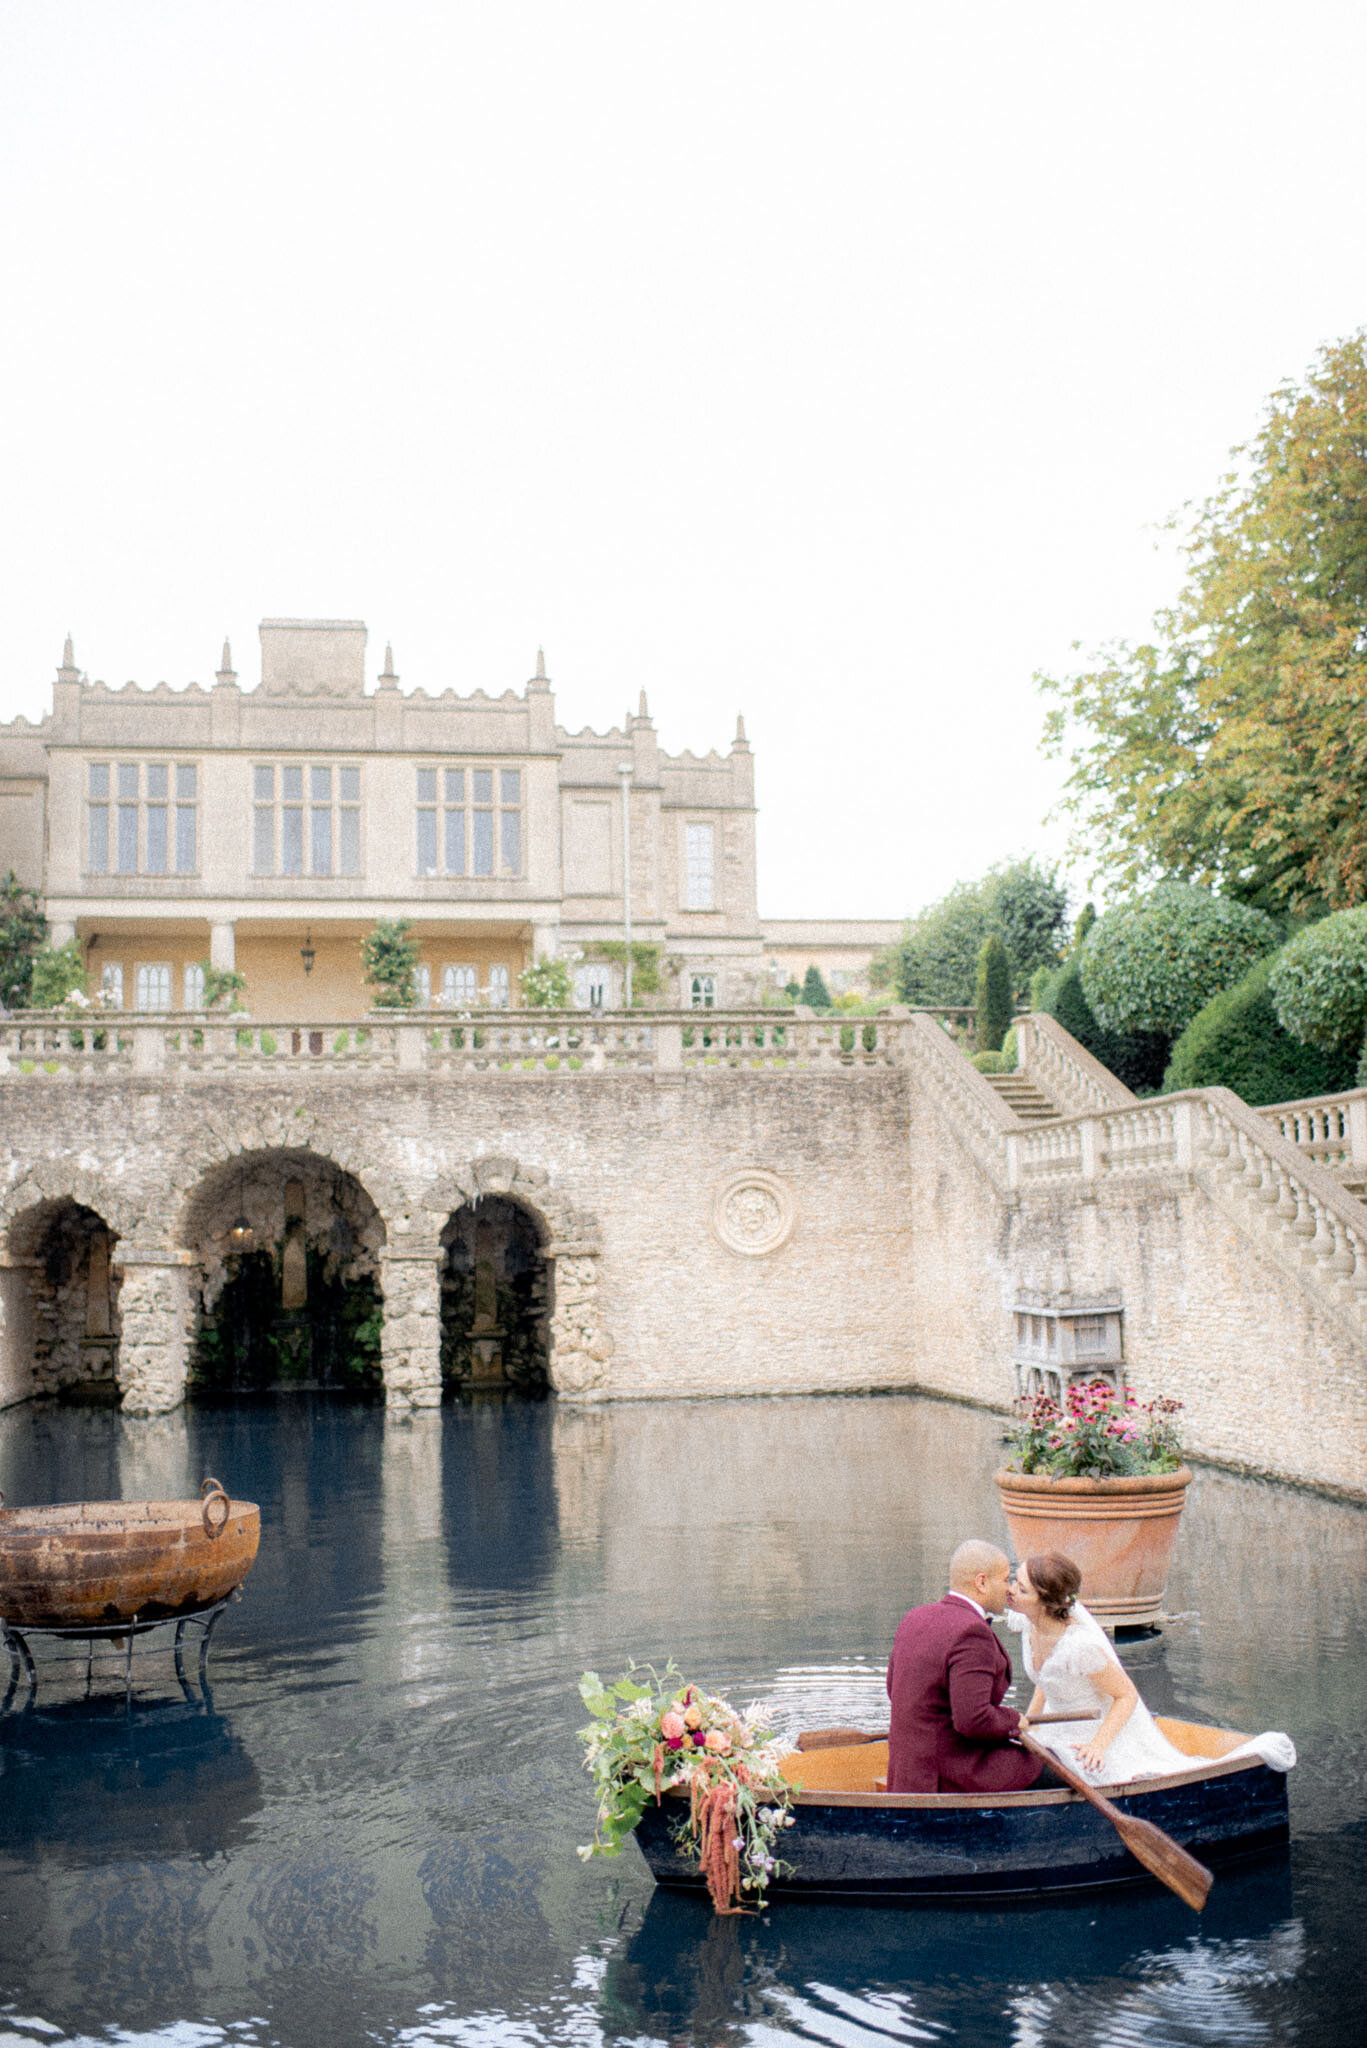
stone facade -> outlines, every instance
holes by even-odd
[[[665,754],[641,691],[638,708],[602,732],[561,727],[543,661],[522,690],[402,689],[387,649],[383,672],[367,681],[365,625],[352,621],[269,620],[261,624],[261,683],[242,688],[227,645],[212,686],[111,687],[83,676],[68,642],[46,718],[0,724],[0,864],[41,894],[56,942],[79,936],[95,986],[109,988],[123,1010],[198,1010],[198,963],[243,972],[254,1018],[327,1023],[358,1018],[367,1007],[358,942],[378,917],[408,917],[421,948],[421,989],[435,1007],[517,1006],[517,975],[535,958],[560,954],[575,962],[582,1003],[619,1001],[624,920],[624,768],[628,790],[632,940],[658,947],[672,999],[724,1003],[755,999],[765,976],[756,907],[754,762],[740,722],[728,752]]]
[[[277,1076],[250,1043],[220,1067],[165,1052],[165,1071],[140,1074],[112,1044],[93,1067],[88,1046],[46,1062],[11,1058],[0,1078],[6,1134],[0,1170],[0,1400],[33,1392],[34,1327],[45,1311],[33,1264],[52,1249],[42,1234],[62,1205],[79,1205],[111,1235],[124,1407],[145,1414],[174,1407],[224,1226],[258,1170],[347,1175],[383,1296],[383,1374],[392,1407],[432,1407],[441,1397],[441,1256],[452,1217],[489,1196],[512,1202],[531,1219],[549,1271],[550,1380],[566,1400],[916,1387],[1005,1409],[1013,1393],[1014,1308],[1020,1299],[1123,1310],[1125,1372],[1141,1400],[1164,1392],[1185,1402],[1184,1436],[1193,1454],[1367,1497],[1367,1211],[1320,1160],[1330,1110],[1348,1131],[1365,1094],[1307,1113],[1308,1151],[1287,1140],[1285,1113],[1262,1116],[1216,1088],[1139,1104],[1048,1019],[1021,1030],[1026,1065],[1061,1112],[1052,1122],[1027,1126],[928,1016],[901,1016],[870,1031],[755,1013],[696,1026],[608,1019],[571,1069],[562,1036],[536,1041],[532,1057],[485,1045],[477,1069],[419,1038],[415,1070],[298,1058]]]

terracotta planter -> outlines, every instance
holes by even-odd
[[[1130,1478],[1052,1478],[1000,1470],[994,1474],[1016,1558],[1053,1551],[1071,1557],[1082,1569],[1081,1598],[1102,1623],[1142,1625],[1159,1619],[1185,1495],[1193,1473],[1184,1466],[1174,1473]]]

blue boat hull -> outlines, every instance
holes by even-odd
[[[868,1799],[808,1792],[794,1806],[795,1825],[782,1836],[781,1854],[791,1871],[770,1881],[770,1896],[890,1897],[939,1903],[1078,1891],[1151,1880],[1104,1816],[1079,1797],[1064,1793],[1011,1795],[997,1804]],[[1286,1776],[1258,1764],[1150,1787],[1113,1799],[1120,1810],[1149,1820],[1211,1867],[1286,1844],[1290,1834]],[[700,1888],[692,1850],[674,1841],[684,1803],[668,1797],[647,1809],[636,1829],[637,1842],[657,1883],[673,1887]]]

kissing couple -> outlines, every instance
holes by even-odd
[[[907,1612],[897,1631],[886,1677],[891,1709],[887,1787],[888,1793],[999,1793],[1062,1788],[1064,1780],[1016,1739],[1028,1731],[1096,1785],[1190,1769],[1191,1760],[1166,1740],[1102,1629],[1078,1598],[1082,1574],[1074,1561],[1058,1553],[1030,1556],[1013,1574],[1006,1555],[990,1542],[974,1539],[960,1544],[950,1560],[949,1589],[942,1599]],[[1010,1660],[989,1622],[1001,1615],[1022,1637],[1023,1661],[1035,1691],[1025,1714],[1002,1705],[1013,1678]],[[1031,1719],[1043,1713],[1068,1716],[1066,1724],[1031,1730]]]

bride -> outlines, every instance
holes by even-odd
[[[1099,1624],[1077,1598],[1082,1573],[1072,1559],[1053,1553],[1032,1556],[1018,1567],[1009,1595],[1008,1626],[1022,1634],[1025,1669],[1036,1687],[1027,1712],[1030,1720],[1043,1713],[1073,1715],[1071,1722],[1031,1731],[1094,1784],[1111,1784],[1191,1769],[1193,1759],[1177,1749],[1161,1732]]]

